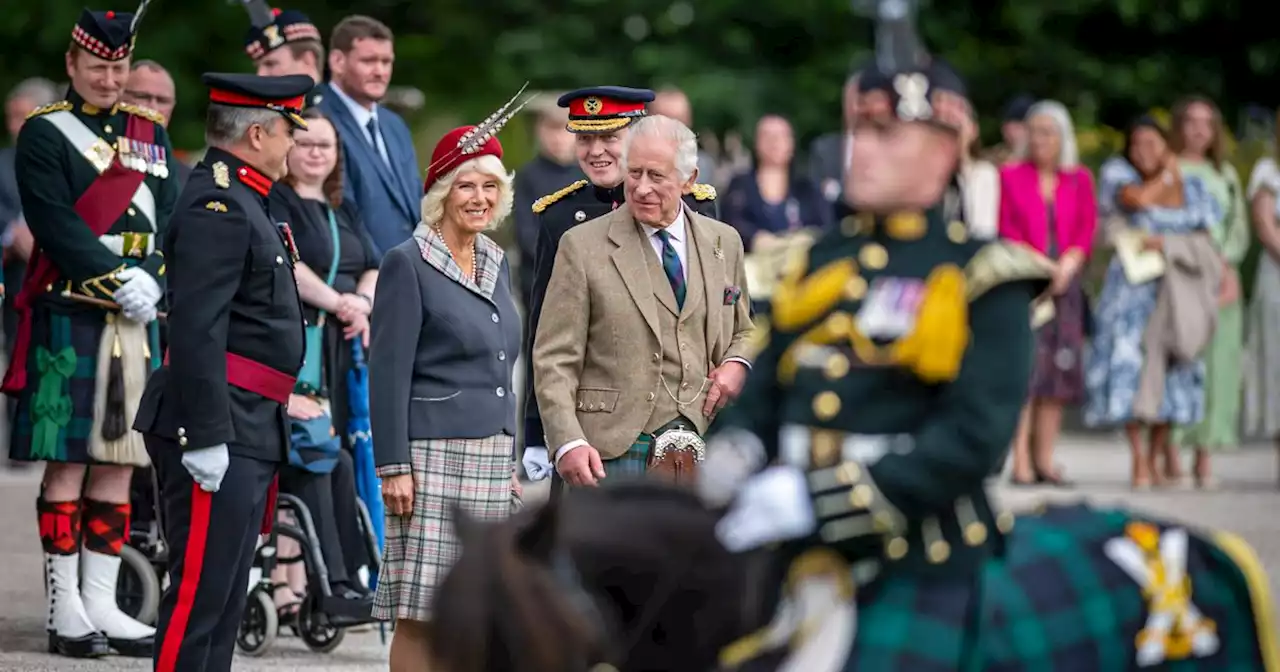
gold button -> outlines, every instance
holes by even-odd
[[[813,466],[819,468],[825,468],[831,466],[838,460],[840,451],[840,446],[838,442],[833,440],[825,440],[832,438],[828,436],[820,440],[816,436],[811,448],[811,457],[813,462]]]
[[[873,493],[870,487],[866,485],[859,485],[852,489],[850,496],[850,504],[859,509],[865,509],[870,505],[873,499]]]
[[[655,394],[651,392],[652,393],[648,393],[646,399],[651,402],[655,400]]]
[[[985,525],[980,522],[974,522],[967,525],[964,530],[964,538],[966,543],[970,546],[978,546],[985,542],[987,538],[987,530]]]
[[[582,402],[578,402],[577,404],[577,408],[581,410],[582,409],[584,409],[584,403]]]
[[[928,552],[928,559],[933,564],[942,564],[949,558],[950,552],[950,548],[948,543],[944,541],[936,541],[929,545]]]
[[[129,207],[127,210],[128,215],[132,216],[136,215],[136,211],[133,207]]]
[[[843,233],[847,236],[852,236],[856,235],[860,232],[861,228],[858,218],[853,215],[848,215],[841,220],[840,224],[842,233]]]
[[[996,519],[996,525],[998,530],[1002,533],[1007,534],[1013,529],[1015,522],[1015,517],[1013,513],[1008,511],[1006,511],[999,514]]]
[[[854,322],[853,317],[847,313],[838,311],[833,313],[826,318],[826,329],[831,332],[834,337],[839,337],[848,335],[853,330]]]
[[[953,242],[957,244],[967,242],[969,235],[968,228],[963,222],[957,221],[953,221],[948,224],[947,231],[948,238]]]
[[[185,437],[179,437],[178,442],[179,446],[186,446],[188,443],[188,439]]]
[[[113,133],[113,129],[111,125],[107,124],[108,125],[104,125],[104,132],[108,134],[109,134]]]
[[[885,230],[893,238],[906,241],[914,241],[923,237],[927,229],[927,224],[923,214],[916,212],[905,212],[890,215],[885,222]]]
[[[595,410],[595,405],[590,403],[586,405],[586,410]]]
[[[895,537],[888,542],[886,546],[886,554],[892,560],[899,560],[906,556],[909,547],[906,539],[902,537]]]
[[[867,281],[860,276],[854,276],[847,281],[844,290],[845,298],[852,300],[860,300],[864,297],[867,290]]]
[[[835,417],[841,409],[841,401],[838,395],[831,391],[824,391],[814,397],[812,404],[812,409],[816,417],[820,420],[829,420]]]
[[[845,462],[838,467],[836,474],[837,481],[842,484],[849,485],[858,482],[861,478],[860,468],[858,464],[853,462]]]
[[[884,511],[874,513],[873,518],[873,523],[876,531],[883,533],[888,531],[893,528],[893,519],[891,515]]]
[[[824,367],[826,377],[830,380],[836,380],[842,378],[847,375],[850,369],[850,363],[847,357],[839,353],[835,353],[829,357]]]
[[[876,243],[869,243],[863,246],[859,254],[859,259],[863,266],[875,270],[879,270],[884,269],[888,262],[888,254],[886,249],[882,246]]]
[[[661,355],[662,354],[654,352],[656,353],[653,353],[653,358],[656,362],[661,360]]]

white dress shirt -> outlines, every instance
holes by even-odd
[[[384,162],[390,167],[390,162],[385,142],[381,136],[381,122],[378,118],[378,106],[376,102],[370,109],[362,106],[345,93],[337,83],[330,81],[330,88],[349,110],[361,131],[364,140],[373,143]],[[370,137],[368,126],[370,121],[375,119],[379,132],[376,137]]]

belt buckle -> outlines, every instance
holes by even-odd
[[[127,232],[122,234],[122,256],[137,258],[144,258],[146,255],[146,247],[148,239],[148,234],[133,232]]]
[[[705,441],[695,432],[682,427],[676,427],[655,435],[653,439],[652,459],[656,461],[662,460],[668,451],[677,452],[691,452],[695,462],[702,462],[705,458]]]

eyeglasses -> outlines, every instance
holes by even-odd
[[[304,152],[316,150],[326,153],[333,151],[336,144],[327,142],[299,141],[295,141],[295,147],[300,151]]]

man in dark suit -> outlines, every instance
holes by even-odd
[[[555,100],[559,96],[543,95],[530,107],[537,116],[536,136],[538,153],[536,157],[515,171],[513,212],[516,240],[519,251],[519,277],[522,306],[529,308],[538,238],[540,229],[539,218],[531,209],[534,202],[541,196],[555,191],[582,178],[583,174],[574,156],[574,135],[564,128],[569,119],[567,110],[556,105]]]
[[[339,129],[344,152],[344,176],[345,198],[357,204],[379,255],[409,238],[420,217],[422,180],[410,129],[399,116],[378,103],[385,97],[391,77],[394,55],[392,31],[384,24],[370,17],[357,15],[345,18],[334,28],[330,38],[329,64],[332,77],[319,105]]]
[[[131,71],[121,96],[123,102],[154,110],[163,117],[165,127],[169,126],[176,103],[176,87],[173,79],[166,69],[154,60],[145,59],[134,62],[131,67]],[[168,163],[173,170],[180,189],[184,186],[192,171],[191,166],[170,156]]]
[[[179,198],[163,248],[167,255],[170,346],[163,365],[150,377],[133,428],[143,433],[160,486],[165,537],[169,545],[169,584],[161,603],[154,668],[158,672],[185,670],[229,672],[259,530],[274,519],[274,481],[279,465],[287,459],[288,429],[286,406],[304,356],[303,318],[293,270],[299,257],[287,224],[276,225],[268,215],[267,198],[274,181],[285,175],[293,128],[306,128],[299,113],[314,81],[303,75],[269,78],[238,74],[205,74],[211,101],[205,132],[211,146]]]

